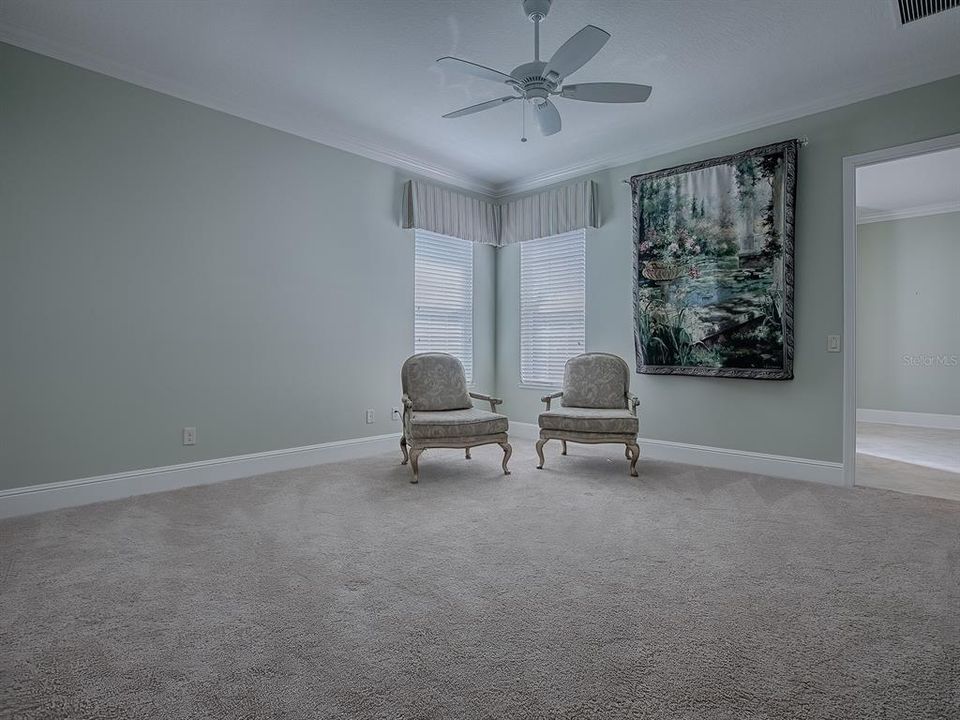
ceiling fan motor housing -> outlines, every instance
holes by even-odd
[[[552,93],[556,92],[557,86],[556,80],[542,76],[547,63],[541,60],[522,64],[512,70],[510,74],[518,82],[519,88],[527,99],[539,98],[546,99]]]
[[[522,0],[523,9],[526,15],[531,21],[536,22],[544,19],[547,15],[551,6],[552,0]]]

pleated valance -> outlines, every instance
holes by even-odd
[[[598,184],[594,181],[581,181],[501,203],[485,200],[425,181],[411,180],[403,186],[402,227],[420,229],[479,243],[501,246],[518,242],[557,235],[589,227],[600,227]]]
[[[581,181],[506,202],[501,205],[502,230],[499,244],[504,245],[533,239],[552,236],[585,228],[601,226],[597,183],[593,181]]]
[[[499,245],[500,231],[500,207],[494,203],[424,181],[410,180],[404,186],[402,227],[420,229],[483,244]]]

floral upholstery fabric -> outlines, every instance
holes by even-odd
[[[603,353],[587,353],[571,358],[565,365],[561,405],[565,407],[592,408],[626,408],[626,394],[629,389],[629,368],[622,359],[614,355]]]
[[[407,430],[407,439],[428,439],[455,438],[467,436],[477,436],[506,433],[508,429],[508,420],[506,416],[474,408],[446,411],[414,411],[411,416]]]
[[[613,409],[570,407],[563,407],[559,409],[543,412],[539,416],[539,425],[541,429],[558,430],[582,433],[624,434],[634,436],[638,433],[639,428],[638,419],[626,409]]]
[[[410,357],[404,362],[401,372],[402,391],[413,401],[413,410],[432,411],[455,410],[471,408],[472,402],[467,389],[464,370],[459,360],[453,356],[445,353],[422,353]]]

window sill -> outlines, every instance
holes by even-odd
[[[528,389],[541,391],[546,390],[559,390],[561,386],[552,384],[542,384],[526,383],[520,382],[522,383],[518,383],[517,387],[523,389]]]

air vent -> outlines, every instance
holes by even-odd
[[[955,8],[960,7],[960,0],[896,0],[902,25]]]

